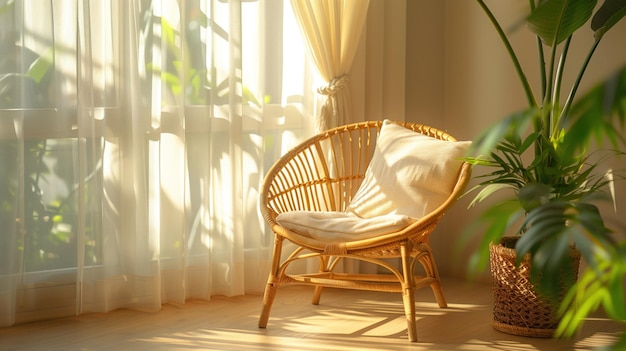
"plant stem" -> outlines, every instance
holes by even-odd
[[[563,107],[563,109],[555,125],[555,131],[560,130],[567,121],[569,112],[574,99],[581,81],[592,57],[601,40],[601,36],[600,38],[596,39],[588,54],[574,83],[567,99]]]
[[[541,40],[538,35],[536,38],[537,42],[537,48],[539,60],[539,68],[541,80],[541,92],[542,96],[545,96],[547,87],[547,80],[545,68],[545,58],[544,54],[543,45]]]
[[[551,114],[553,107],[553,103],[552,98],[557,82],[554,78],[555,72],[554,74],[555,66],[557,45],[555,36],[554,42],[551,45],[550,63],[547,80],[548,84],[547,86],[547,90],[543,98],[542,107],[542,117],[543,125],[541,129],[546,140],[549,140],[550,136],[551,125]],[[536,156],[540,156],[537,153]]]
[[[539,70],[541,81],[541,96],[545,96],[547,83],[545,67],[545,58],[543,46],[540,36],[536,36],[537,48],[538,55],[539,61]],[[529,0],[529,4],[531,13],[535,10],[536,6],[534,0]]]
[[[557,72],[555,80],[553,96],[552,98],[551,115],[557,120],[552,122],[556,125],[559,119],[560,113],[558,110],[560,109],[560,97],[562,78],[565,66],[567,55],[572,38],[572,36],[567,38],[564,44],[559,63],[557,68]],[[553,125],[548,128],[552,129]]]
[[[493,14],[490,10],[486,5],[483,0],[476,0],[490,20],[495,28],[500,38],[505,46],[510,57],[513,63],[525,93],[529,107],[536,107],[538,106],[527,78],[524,73],[518,58],[501,26]]]

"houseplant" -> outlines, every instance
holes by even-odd
[[[487,265],[493,245],[510,233],[518,237],[512,246],[517,267],[527,263],[530,267],[529,280],[534,289],[551,304],[563,295],[563,287],[569,287],[576,279],[576,269],[572,270],[571,250],[573,246],[593,272],[602,272],[602,264],[607,259],[623,260],[618,244],[605,224],[596,202],[621,174],[601,171],[601,166],[606,158],[622,154],[620,150],[626,143],[618,128],[626,121],[626,68],[617,72],[611,85],[599,85],[584,95],[578,96],[578,89],[597,47],[606,33],[626,15],[626,0],[606,0],[599,6],[595,0],[528,0],[529,11],[525,21],[530,33],[537,37],[537,50],[541,88],[538,93],[533,90],[506,33],[485,1],[476,0],[495,28],[513,63],[523,88],[529,107],[505,117],[484,131],[474,143],[473,157],[468,157],[467,162],[484,167],[488,172],[479,176],[480,182],[469,192],[476,191],[470,207],[497,196],[498,201],[483,212],[479,218],[486,226],[479,250],[474,258],[474,269],[481,269]],[[581,67],[566,67],[570,45],[575,35],[583,35],[589,21],[595,38]],[[564,87],[564,69],[577,68],[577,74],[571,86]],[[590,151],[596,146],[593,142],[594,135],[599,142],[610,141],[610,149]],[[568,306],[572,309],[574,299],[570,296]]]

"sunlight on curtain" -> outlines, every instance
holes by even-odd
[[[321,76],[328,83],[318,89],[319,93],[326,96],[326,101],[322,107],[317,126],[318,130],[322,131],[352,122],[350,95],[349,73],[356,52],[366,19],[369,4],[369,0],[291,0],[296,17],[308,45],[308,51]]]
[[[315,99],[311,94],[314,79],[299,38],[293,36],[296,24],[289,1],[153,0],[70,0],[60,1],[19,0],[0,3],[0,155],[0,327],[33,320],[125,308],[157,311],[163,303],[183,303],[189,299],[263,291],[274,239],[257,212],[258,189],[266,170],[280,155],[312,132]]]

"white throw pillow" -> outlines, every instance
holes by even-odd
[[[299,233],[306,236],[320,240],[341,241],[348,241],[364,239],[400,230],[411,224],[414,220],[406,216],[400,215],[388,215],[371,218],[360,218],[351,213],[339,212],[309,211],[291,211],[279,214],[276,219],[279,224],[288,229]]]
[[[451,193],[464,156],[471,143],[467,141],[450,142],[430,137],[385,120],[381,129],[372,159],[366,171],[364,180],[346,210],[362,218],[371,218],[391,214],[405,215],[418,220],[441,205]]]

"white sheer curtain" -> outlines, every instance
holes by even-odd
[[[182,303],[188,299],[263,291],[273,237],[257,214],[258,189],[266,168],[283,152],[311,132],[314,98],[310,92],[313,80],[298,37],[291,36],[296,24],[288,1],[152,0],[20,0],[0,2],[0,241],[0,327],[33,320],[125,308],[158,310],[163,303]]]
[[[340,125],[351,122],[351,111],[349,74],[368,12],[369,0],[291,0],[296,16],[308,45],[308,50],[322,78],[328,83],[324,86],[319,88],[318,92],[326,96],[326,101],[322,107],[317,126],[318,130],[322,131]]]

